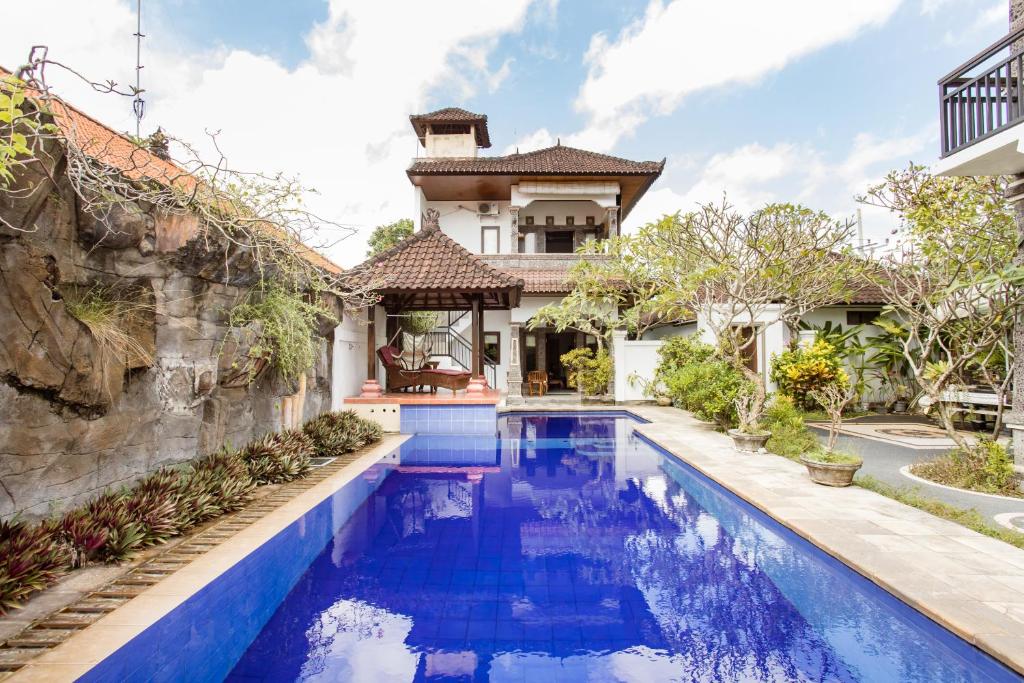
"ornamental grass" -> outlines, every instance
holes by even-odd
[[[245,507],[257,485],[288,482],[305,476],[311,468],[311,459],[317,455],[335,456],[350,452],[382,439],[381,425],[360,418],[352,411],[325,413],[307,422],[302,429],[266,434],[237,451],[227,447],[182,466],[159,469],[136,482],[133,486],[105,492],[60,517],[33,524],[18,520],[0,521],[0,616],[21,605],[31,594],[49,586],[68,570],[97,562],[115,563],[128,559],[138,550],[163,543],[202,523]]]

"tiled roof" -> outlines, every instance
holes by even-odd
[[[491,146],[487,124],[487,116],[470,112],[464,109],[456,107],[447,107],[425,114],[410,115],[410,120],[417,135],[422,141],[426,131],[426,124],[433,123],[461,123],[474,125],[477,145],[486,149]]]
[[[360,281],[380,283],[378,289],[384,291],[447,290],[477,292],[491,290],[520,289],[524,284],[522,279],[483,262],[435,226],[427,225],[413,235],[354,269],[353,277]]]
[[[191,173],[171,161],[163,159],[56,96],[51,96],[48,103],[56,124],[65,138],[88,156],[122,173],[133,180],[150,180],[168,186],[175,186],[186,192],[190,192],[196,188],[198,181]],[[305,259],[315,266],[335,274],[342,273],[342,268],[306,245],[299,244],[298,249]],[[12,76],[11,72],[0,66],[0,78]]]
[[[524,294],[557,294],[570,292],[573,288],[569,281],[569,272],[567,268],[551,268],[543,270],[517,270],[510,271],[524,280]]]
[[[491,157],[461,158],[417,158],[406,172],[409,176],[426,175],[561,175],[598,176],[602,175],[619,176],[623,175],[652,176],[660,175],[666,161],[635,161],[561,145],[519,154]]]

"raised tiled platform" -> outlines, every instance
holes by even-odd
[[[383,404],[406,405],[498,405],[504,397],[499,391],[491,390],[485,391],[482,396],[467,396],[464,391],[457,392],[441,389],[436,394],[425,393],[410,393],[400,392],[388,393],[378,398],[349,397],[344,399],[345,405],[364,405]]]

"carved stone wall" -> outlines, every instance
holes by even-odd
[[[0,519],[17,514],[36,518],[81,502],[109,487],[126,484],[161,466],[190,460],[228,443],[239,445],[280,425],[282,399],[297,390],[267,370],[251,382],[236,377],[231,364],[238,345],[222,342],[232,331],[225,325],[225,311],[237,302],[252,281],[241,261],[229,285],[223,282],[223,253],[211,253],[195,235],[197,226],[188,216],[159,216],[142,206],[97,217],[83,212],[71,188],[34,177],[21,177],[20,184],[33,191],[16,200],[0,198],[0,216],[21,229],[0,228]],[[128,284],[147,302],[146,313],[129,332],[146,352],[147,359],[117,358],[64,305],[69,288]],[[330,408],[329,342],[322,338],[317,366],[306,375],[304,418]]]

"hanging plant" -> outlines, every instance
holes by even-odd
[[[318,350],[318,323],[323,317],[337,324],[337,318],[320,302],[310,303],[302,292],[294,291],[275,284],[266,284],[250,291],[245,300],[229,311],[229,324],[233,327],[248,328],[254,331],[255,338],[248,350],[248,358],[254,361],[262,359],[277,370],[284,379],[288,380],[296,378],[314,366]],[[251,378],[258,374],[259,362],[252,362],[250,372]]]

